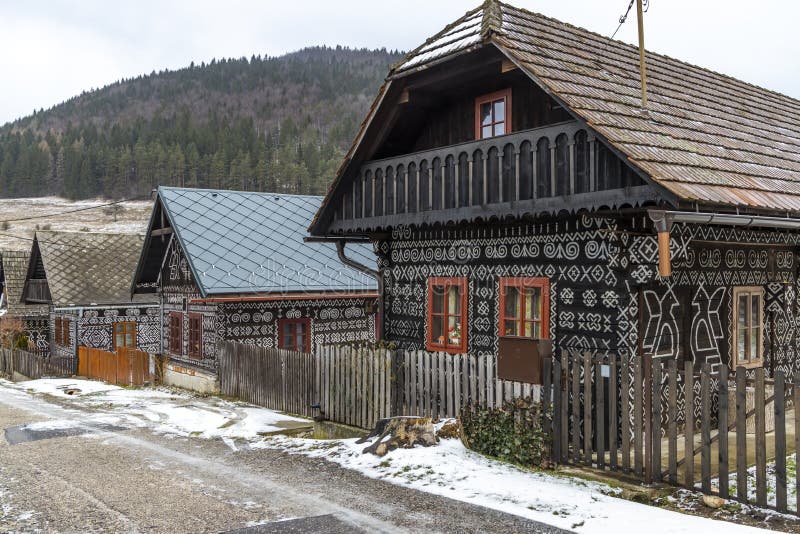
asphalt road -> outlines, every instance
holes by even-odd
[[[0,386],[0,516],[0,532],[157,532],[180,533],[225,532],[251,533],[350,532],[562,532],[556,528],[506,514],[368,478],[324,460],[270,450],[233,450],[220,441],[157,435],[146,429],[110,427],[91,422],[84,411],[60,405],[58,401],[31,396]],[[28,433],[18,428],[30,422],[70,419],[81,423],[81,432],[56,430]]]

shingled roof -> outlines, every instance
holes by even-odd
[[[48,306],[40,304],[24,304],[21,299],[28,268],[30,254],[30,250],[2,250],[0,254],[0,258],[5,290],[6,311],[9,316],[22,317],[30,317],[48,314]]]
[[[186,256],[202,296],[302,292],[315,292],[374,291],[378,288],[375,279],[343,264],[338,258],[335,246],[329,243],[308,243],[303,241],[307,234],[306,227],[321,203],[323,197],[220,190],[159,187],[158,199]],[[376,258],[369,244],[350,244],[347,248],[348,257],[377,270]]]
[[[31,262],[37,261],[37,254],[41,257],[54,306],[78,306],[124,304],[131,302],[130,288],[132,278],[143,243],[143,236],[134,234],[122,234],[78,232],[36,231]],[[146,302],[154,300],[152,296],[143,297],[136,295],[134,302]]]
[[[493,0],[489,0],[452,23],[394,65],[340,170],[340,177],[386,95],[386,87],[392,81],[486,46],[494,46],[537,84],[623,154],[636,167],[680,201],[712,205],[800,213],[800,101],[778,93],[656,53],[647,52],[648,114],[642,114],[638,48],[548,17]]]

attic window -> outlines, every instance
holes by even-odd
[[[511,117],[511,89],[509,88],[476,98],[475,103],[475,139],[484,139],[507,134],[512,132]]]

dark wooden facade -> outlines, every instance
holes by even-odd
[[[249,298],[245,296],[203,300],[178,240],[172,239],[167,247],[158,289],[163,318],[161,345],[164,353],[174,362],[184,366],[216,373],[218,342],[233,341],[267,347],[277,347],[279,342],[279,322],[283,319],[308,319],[311,345],[341,343],[374,342],[376,329],[375,296],[339,297],[332,295],[309,298]],[[201,320],[201,351],[196,355],[190,348],[190,320],[193,316]],[[181,322],[180,334],[181,340],[178,350],[173,350],[170,340],[170,318],[177,315]]]
[[[160,328],[159,307],[154,304],[131,303],[127,305],[74,307],[70,308],[52,308],[46,323],[49,327],[51,355],[59,357],[77,357],[79,346],[109,351],[113,351],[115,347],[114,340],[115,325],[125,324],[132,325],[135,330],[135,349],[154,354],[158,353]]]
[[[588,215],[518,223],[469,225],[437,229],[395,228],[379,245],[384,277],[387,340],[409,349],[424,349],[428,327],[425,288],[429,277],[466,277],[468,281],[467,351],[475,355],[498,353],[501,278],[511,277],[544,277],[550,281],[549,335],[557,347],[582,352],[638,355],[640,340],[645,353],[695,362],[696,366],[709,362],[714,367],[732,362],[733,316],[733,295],[735,287],[764,287],[764,365],[770,372],[778,368],[790,374],[798,367],[800,340],[793,326],[800,317],[795,303],[798,287],[796,250],[800,237],[780,232],[680,225],[673,230],[673,275],[665,279],[657,273],[657,243],[648,219],[641,217],[600,217]]]
[[[548,336],[557,348],[583,352],[671,358],[713,366],[736,366],[737,343],[760,356],[747,364],[792,374],[799,365],[800,339],[793,330],[798,318],[797,231],[766,222],[759,228],[737,228],[738,219],[718,225],[681,222],[668,228],[660,251],[657,232],[666,232],[649,217],[649,210],[681,210],[687,205],[630,161],[625,153],[493,46],[483,46],[416,69],[390,75],[311,228],[312,235],[339,239],[367,237],[376,244],[383,281],[386,340],[408,349],[431,349],[431,280],[455,279],[467,284],[466,312],[459,321],[464,329],[451,351],[497,355],[501,328],[500,290],[509,278],[546,279],[548,290]],[[475,123],[477,105],[483,94],[506,91],[511,109],[510,133],[481,139]],[[736,326],[739,294],[755,294],[745,314],[749,331],[740,338]],[[623,117],[613,126],[630,129],[628,141],[636,143],[639,117]],[[659,273],[659,259],[665,260],[672,273]]]

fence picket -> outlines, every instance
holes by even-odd
[[[765,421],[765,376],[763,366],[755,370],[755,420],[756,440],[755,444],[756,462],[756,503],[760,506],[766,506],[767,502],[766,460]]]
[[[718,435],[719,495],[724,499],[729,498],[729,469],[728,428],[728,410],[729,402],[728,369],[726,365],[720,367],[718,403],[719,408],[718,413]]]
[[[701,487],[703,492],[707,494],[711,493],[711,471],[710,430],[711,426],[710,417],[711,408],[710,387],[710,364],[704,363],[702,367],[701,376],[701,481]]]
[[[583,430],[584,438],[584,462],[591,467],[592,463],[592,455],[593,451],[592,444],[592,380],[591,375],[592,371],[591,358],[591,353],[585,352],[583,362],[584,375],[583,379],[584,391],[583,399],[584,409],[584,426]]]
[[[643,474],[643,452],[642,450],[643,438],[642,434],[643,430],[643,405],[642,390],[643,386],[642,365],[641,358],[636,357],[634,360],[634,382],[633,386],[634,396],[634,473],[640,478]]]
[[[668,480],[670,484],[677,485],[678,481],[677,474],[677,397],[678,383],[677,364],[676,360],[671,358],[668,363],[668,427],[667,431],[668,437]]]
[[[629,394],[630,388],[630,358],[627,353],[623,355],[621,369],[622,378],[621,397],[620,401],[621,411],[621,438],[622,460],[622,469],[627,473],[630,469],[630,440],[631,442],[630,431],[631,409]]]
[[[743,502],[748,502],[748,487],[746,421],[746,376],[744,367],[739,366],[736,370],[736,433],[737,475],[736,481],[737,493],[737,499]]]
[[[596,445],[597,455],[596,457],[597,467],[602,470],[605,466],[605,419],[604,390],[603,365],[602,360],[598,360],[595,366],[595,383],[594,387],[596,396],[595,403],[596,411],[595,420]]]
[[[694,387],[693,362],[688,360],[684,362],[685,408],[685,434],[684,449],[685,453],[684,470],[684,484],[687,489],[693,489],[694,485],[694,431],[695,427],[694,416]]]
[[[651,456],[652,468],[652,476],[654,482],[661,482],[661,421],[661,396],[660,394],[662,382],[663,368],[661,361],[656,358],[651,358],[651,390],[650,394],[651,404],[651,444],[652,452]]]
[[[787,510],[787,490],[786,445],[785,410],[785,381],[783,372],[779,370],[775,372],[774,383],[774,411],[775,433],[775,448],[776,508],[778,512],[785,513]]]
[[[571,426],[573,454],[573,459],[576,463],[580,461],[580,369],[578,362],[577,355],[571,354],[567,357],[570,364],[570,369],[572,376],[572,415]]]
[[[609,415],[608,434],[610,462],[610,468],[615,471],[618,467],[617,448],[617,433],[618,425],[617,402],[618,391],[617,384],[617,374],[618,370],[616,356],[612,355],[609,361]]]
[[[800,466],[800,383],[795,379],[792,389],[794,420],[794,433],[795,439],[794,443],[795,447],[795,466]],[[795,490],[796,496],[795,509],[796,513],[800,513],[800,469],[796,468],[795,471]]]
[[[553,402],[553,429],[552,438],[553,456],[557,461],[561,461],[561,435],[563,431],[560,415],[561,411],[561,400],[562,398],[560,390],[561,363],[559,357],[554,357],[552,363],[553,389],[554,389]],[[545,397],[546,399],[546,390]]]

